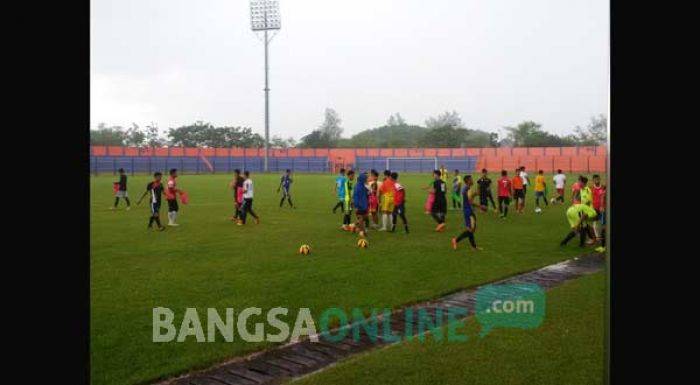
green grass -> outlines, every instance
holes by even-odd
[[[496,329],[481,340],[478,336],[479,326],[473,316],[460,331],[470,336],[467,341],[458,343],[438,342],[428,338],[424,344],[416,340],[394,345],[343,361],[335,366],[295,382],[295,385],[378,383],[387,385],[438,384],[548,384],[591,385],[603,383],[603,352],[605,273],[598,273],[566,283],[546,293],[546,315],[542,325],[534,330],[508,329]]]
[[[266,344],[235,342],[196,343],[192,337],[183,343],[152,343],[152,307],[169,307],[178,314],[175,323],[178,327],[185,308],[194,306],[204,315],[207,307],[240,309],[253,306],[267,309],[278,306],[294,309],[308,306],[315,318],[327,307],[395,307],[567,259],[580,253],[574,242],[562,249],[557,244],[567,231],[563,206],[551,206],[540,214],[533,214],[534,196],[529,190],[525,215],[514,215],[512,208],[508,219],[502,220],[492,213],[478,213],[477,243],[485,249],[475,254],[464,247],[457,251],[450,249],[449,239],[461,230],[462,220],[460,211],[449,211],[446,233],[434,233],[435,222],[421,209],[427,194],[419,188],[429,183],[430,175],[402,175],[400,179],[407,189],[407,212],[412,234],[370,232],[368,250],[355,247],[356,235],[339,231],[342,216],[329,212],[335,203],[333,175],[297,174],[292,190],[297,209],[278,208],[279,196],[275,191],[279,175],[254,175],[256,187],[255,209],[262,219],[261,225],[236,226],[228,220],[232,209],[232,199],[227,187],[230,175],[187,175],[179,177],[179,186],[189,192],[191,203],[181,207],[178,228],[169,228],[163,233],[146,231],[148,216],[147,202],[128,211],[111,211],[113,176],[91,177],[91,374],[93,384],[136,384],[174,375],[264,348]],[[129,177],[129,190],[133,204],[141,194],[150,177]],[[311,245],[313,252],[307,257],[295,253],[302,242]],[[161,219],[166,220],[164,201]]]

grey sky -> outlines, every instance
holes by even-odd
[[[570,133],[576,125],[586,125],[590,116],[608,112],[608,0],[593,0],[281,0],[282,29],[270,45],[271,135],[300,138],[321,124],[325,107],[335,108],[343,119],[344,137],[383,124],[391,113],[399,112],[410,123],[423,124],[427,117],[449,110],[457,110],[468,127],[494,131],[527,119],[541,122],[545,130],[560,134]],[[248,126],[262,135],[264,131],[263,44],[250,29],[248,0],[91,0],[91,124],[123,125],[157,123],[161,130],[203,120],[218,125]]]

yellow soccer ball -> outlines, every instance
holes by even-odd
[[[357,246],[361,248],[365,248],[368,247],[368,241],[366,239],[362,238],[360,238],[357,243]]]
[[[300,246],[299,251],[300,254],[307,255],[311,252],[311,249],[309,245],[305,244],[304,244]]]

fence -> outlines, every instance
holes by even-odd
[[[269,171],[279,172],[289,168],[296,172],[336,172],[340,167],[383,170],[386,166],[386,159],[391,157],[391,167],[404,172],[427,172],[434,167],[434,160],[400,159],[405,158],[436,158],[449,169],[472,171],[484,168],[491,170],[512,170],[519,166],[524,166],[529,170],[542,170],[552,172],[561,169],[566,172],[606,172],[607,150],[604,146],[591,147],[499,148],[362,148],[340,149],[334,148],[302,149],[298,148],[270,150]],[[236,169],[262,172],[264,149],[224,148],[144,148],[109,146],[91,146],[91,170],[94,174],[115,172],[122,167],[129,173],[151,173],[157,170],[164,171],[175,167],[185,173],[204,173],[231,172]]]
[[[110,156],[101,157],[93,155],[90,159],[91,172],[96,175],[106,173],[115,174],[119,168],[123,168],[128,174],[143,173],[151,174],[156,171],[164,172],[173,168],[177,169],[182,173],[198,174],[203,173],[231,173],[234,169],[247,170],[253,172],[263,172],[264,159],[260,157],[214,157],[210,158],[198,157],[146,157],[122,156],[118,157]],[[296,172],[325,172],[329,170],[329,163],[327,158],[313,157],[301,157],[297,158],[269,158],[268,167],[270,171],[278,172],[290,169]]]

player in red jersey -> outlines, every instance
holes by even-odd
[[[399,183],[398,180],[399,174],[393,171],[390,178],[395,182],[394,203],[394,209],[392,214],[393,218],[391,232],[395,231],[397,220],[397,215],[401,218],[404,224],[405,233],[409,233],[408,223],[405,214],[405,190],[404,186]]]
[[[602,246],[605,246],[605,224],[606,186],[601,183],[601,179],[599,175],[593,175],[592,202],[592,206],[596,211],[598,220],[593,223],[593,228],[596,239],[601,241]]]
[[[581,182],[581,176],[580,175],[576,182],[572,185],[572,204],[580,204],[581,202],[581,190],[583,186]]]
[[[179,208],[177,200],[177,193],[181,192],[181,190],[177,189],[176,178],[178,177],[177,173],[177,169],[170,169],[169,172],[169,176],[166,187],[165,192],[166,199],[168,204],[168,217],[169,221],[168,226],[180,226],[176,222],[178,212]]]
[[[500,218],[506,218],[508,211],[508,206],[509,206],[512,193],[512,185],[511,181],[508,177],[508,174],[506,170],[501,170],[501,178],[497,181],[498,189],[498,209],[500,213]]]
[[[234,169],[234,177],[230,183],[229,182],[229,187],[232,191],[234,203],[234,213],[230,220],[237,222],[241,219],[241,207],[243,200],[242,196],[243,194],[243,184],[244,180],[241,174],[240,169]]]

